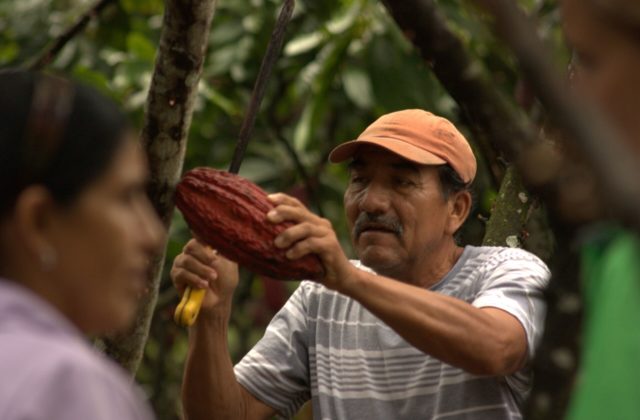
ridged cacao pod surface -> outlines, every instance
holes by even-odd
[[[240,176],[211,168],[200,167],[187,172],[177,186],[176,195],[176,204],[191,229],[199,240],[203,241],[226,257],[258,274],[281,280],[317,279],[323,275],[323,267],[317,255],[309,255],[297,260],[291,260],[286,257],[286,251],[275,247],[273,242],[278,235],[295,224],[288,222],[276,224],[267,221],[266,214],[275,207],[268,199],[266,193],[254,183]]]

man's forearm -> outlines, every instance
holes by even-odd
[[[447,363],[477,374],[507,374],[521,367],[526,351],[526,340],[523,329],[513,317],[496,309],[491,310],[479,309],[463,301],[396,281],[385,277],[375,275],[358,270],[357,279],[351,283],[351,287],[342,292],[358,301],[416,348]],[[521,334],[521,340],[512,340],[515,322],[516,335]]]
[[[182,393],[182,397],[186,418],[190,420],[209,419],[246,419],[246,403],[243,388],[237,383],[228,349],[227,341],[228,323],[228,310],[213,316],[201,316],[189,332],[189,352],[186,364]]]

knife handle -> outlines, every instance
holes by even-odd
[[[180,302],[175,311],[174,316],[174,320],[179,326],[190,327],[195,323],[203,301],[207,291],[207,289],[197,289],[190,287],[186,287]]]

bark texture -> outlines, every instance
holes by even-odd
[[[153,204],[165,227],[169,229],[174,207],[173,198],[174,190],[182,170],[188,134],[209,37],[209,30],[216,6],[216,0],[167,0],[159,48],[147,102],[144,126],[142,133],[142,143],[149,159],[151,182],[148,193]],[[134,328],[126,334],[108,338],[105,342],[105,351],[131,373],[135,373],[141,360],[157,298],[165,255],[164,251],[155,256],[149,274],[149,288],[140,309]]]
[[[528,221],[533,201],[529,194],[526,191],[518,173],[514,167],[510,166],[507,170],[504,177],[490,218],[487,224],[485,236],[483,240],[483,245],[489,246],[516,247],[521,247],[527,235],[525,228]]]

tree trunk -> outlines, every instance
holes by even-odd
[[[151,175],[149,196],[166,229],[170,226],[174,207],[173,192],[182,170],[188,134],[209,37],[209,30],[216,6],[216,0],[166,0],[165,13],[159,48],[147,102],[144,126],[142,133],[142,142],[148,157]],[[136,371],[142,356],[156,302],[165,254],[164,250],[154,258],[149,273],[149,289],[144,298],[134,327],[126,334],[105,339],[105,351],[133,375]]]
[[[527,223],[533,201],[526,191],[516,170],[512,165],[507,170],[504,177],[489,220],[486,226],[485,236],[483,240],[483,245],[490,246],[498,246],[521,247],[525,236],[524,229]]]

